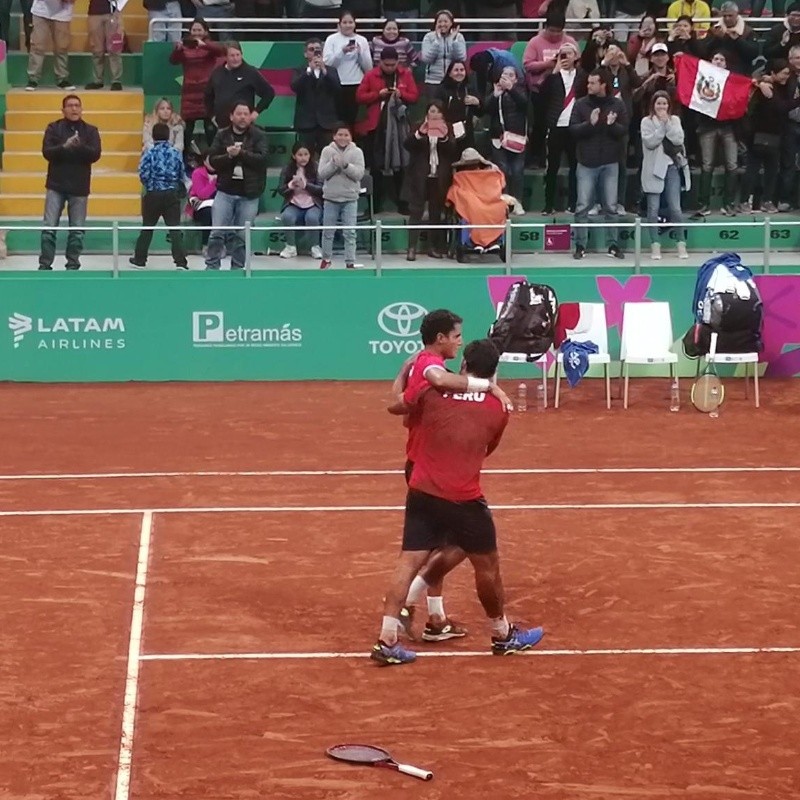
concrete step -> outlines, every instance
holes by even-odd
[[[103,150],[118,151],[141,151],[142,145],[142,126],[141,121],[136,130],[101,132],[101,142]],[[41,146],[43,133],[41,129],[37,131],[8,131],[4,134],[5,152],[30,152],[32,145]]]
[[[141,195],[137,193],[107,195],[93,194],[89,197],[87,216],[138,216],[141,212]],[[17,218],[21,216],[37,217],[41,218],[44,206],[44,188],[39,193],[30,193],[4,194],[0,195],[0,218]]]
[[[143,114],[144,104],[144,96],[141,88],[129,88],[114,92],[106,90],[86,91],[79,87],[84,114],[88,116],[97,112],[118,111],[137,111]],[[21,111],[28,112],[43,111],[57,118],[64,92],[47,88],[40,88],[31,93],[22,88],[15,88],[8,91],[6,95],[6,115]]]
[[[130,131],[139,127],[140,131],[143,123],[143,118],[141,110],[130,110],[126,111],[96,111],[86,117],[86,121],[98,127],[102,136],[105,132],[118,131]],[[48,109],[43,111],[27,111],[11,112],[6,114],[6,130],[10,132],[15,131],[27,131],[32,133],[44,130],[48,124],[54,120],[54,112]]]
[[[115,172],[137,172],[141,151],[103,151],[100,159],[93,167],[93,175],[98,175],[100,171]],[[5,152],[2,157],[2,168],[4,173],[24,173],[29,172],[42,173],[46,172],[47,163],[41,154],[41,152]]]
[[[129,172],[110,172],[98,170],[93,170],[91,185],[92,195],[104,195],[135,194],[141,190],[141,184],[137,174]],[[45,182],[46,171],[36,172],[10,173],[6,172],[0,173],[0,194],[5,195],[23,194],[44,186]]]

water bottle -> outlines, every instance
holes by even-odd
[[[543,412],[546,408],[546,397],[543,384],[541,383],[537,383],[537,387],[536,406],[537,412]]]
[[[670,412],[678,412],[680,409],[680,396],[678,379],[674,378],[671,385],[670,406]]]
[[[719,399],[719,389],[717,386],[713,386],[711,390],[711,397],[715,404],[716,404],[709,413],[709,418],[715,419],[719,417],[719,407],[718,403]]]
[[[527,412],[527,387],[526,383],[522,382],[518,385],[517,392],[517,412]]]

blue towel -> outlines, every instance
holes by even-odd
[[[563,364],[565,373],[571,388],[575,387],[586,373],[589,367],[589,354],[597,354],[599,350],[598,346],[591,342],[576,342],[568,338],[560,345],[560,350],[563,355]]]

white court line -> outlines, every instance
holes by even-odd
[[[141,656],[144,615],[144,605],[153,519],[153,511],[144,511],[142,520],[129,643],[119,755],[114,800],[128,800],[130,792],[131,769]]]
[[[587,649],[531,650],[517,655],[546,657],[579,656],[612,656],[635,655],[678,656],[768,654],[800,654],[800,647],[719,647]],[[246,653],[223,653],[147,654],[140,657],[142,661],[156,662],[195,661],[274,660],[318,660],[341,659],[368,659],[370,654],[366,651],[358,652]],[[493,656],[489,649],[478,651],[449,651],[417,652],[418,658],[467,658]]]
[[[355,469],[351,470],[283,470],[137,472],[81,473],[0,474],[0,481],[104,479],[198,477],[313,477],[336,476],[351,477],[401,475],[404,471],[397,469]],[[509,475],[602,474],[738,473],[800,473],[800,466],[754,466],[722,467],[635,467],[605,468],[527,468],[483,469],[482,474]]]
[[[406,510],[404,505],[393,505],[377,506],[360,505],[356,506],[244,506],[222,507],[176,507],[145,509],[134,508],[19,510],[0,510],[0,517],[80,516],[85,515],[166,514],[259,513],[278,513],[393,512]],[[632,503],[540,504],[491,505],[492,511],[537,510],[628,510],[653,509],[721,509],[800,508],[800,501],[783,501],[779,502],[704,502],[684,503],[676,502]]]

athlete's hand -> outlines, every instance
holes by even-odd
[[[511,401],[504,391],[496,384],[492,384],[490,388],[490,393],[500,401],[506,411],[513,411],[514,407]]]

